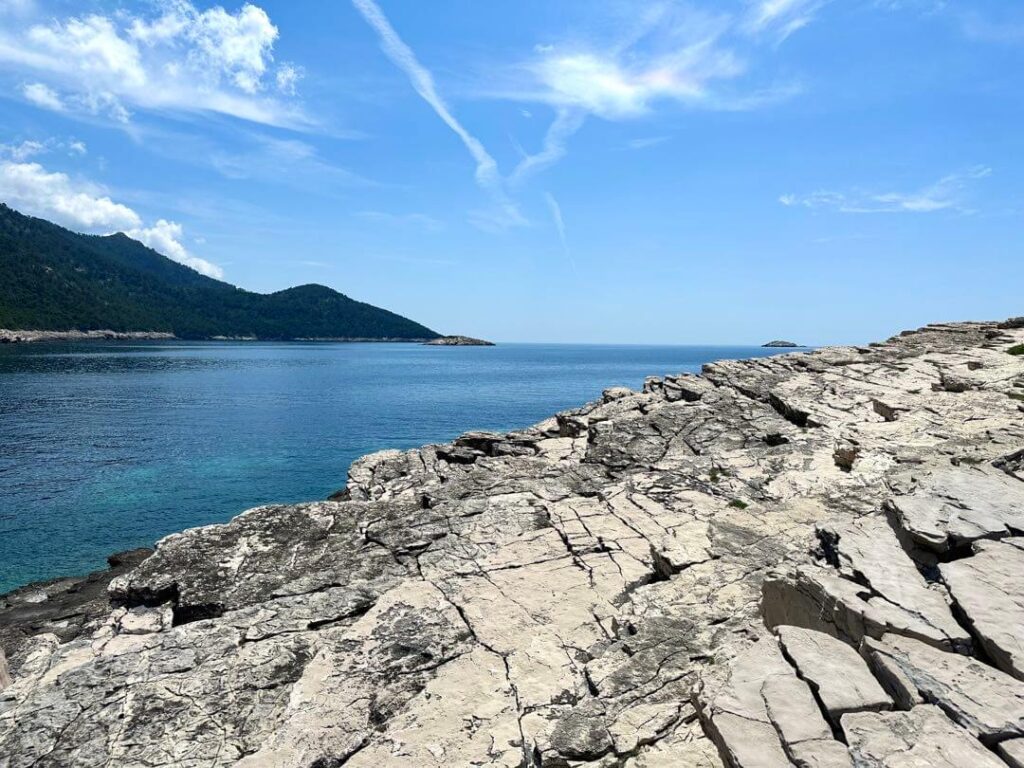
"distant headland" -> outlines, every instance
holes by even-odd
[[[203,275],[164,256],[125,235],[92,236],[76,233],[44,220],[26,216],[0,202],[0,330],[0,342],[118,339],[258,340],[387,341],[424,342],[442,338],[439,332],[398,314],[357,300],[323,285],[307,284],[268,294],[255,293]]]

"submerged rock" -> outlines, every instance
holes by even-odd
[[[353,463],[345,490],[320,503],[256,508],[227,523],[174,534],[158,543],[156,553],[111,578],[108,592],[82,620],[57,615],[31,626],[0,609],[0,644],[6,652],[10,682],[0,693],[0,766],[25,766],[461,766],[647,768],[654,766],[887,766],[1019,764],[1024,734],[1024,682],[1020,675],[1019,506],[1024,427],[1013,393],[1024,379],[1024,358],[1005,353],[1024,339],[1018,324],[966,323],[923,327],[880,344],[707,365],[701,376],[650,378],[640,393],[612,387],[597,401],[512,433],[471,432],[446,445],[376,453]],[[26,591],[17,610],[30,611],[34,597]]]

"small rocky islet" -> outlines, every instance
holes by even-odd
[[[229,522],[169,535],[150,556],[108,575],[107,598],[77,612],[71,604],[0,635],[0,766],[370,766],[701,767],[916,766],[1003,768],[1024,765],[1024,358],[1024,321],[929,325],[871,346],[835,348],[705,366],[702,374],[649,378],[641,392],[612,388],[599,400],[516,432],[469,432],[450,444],[373,454],[355,462],[338,500],[252,509]],[[31,596],[40,611],[50,597],[44,585]]]
[[[471,337],[460,335],[452,335],[450,336],[443,336],[424,342],[424,345],[429,346],[496,346],[493,342]]]

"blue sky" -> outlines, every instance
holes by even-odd
[[[1024,92],[1024,7],[1012,2],[909,0],[743,0],[710,2],[352,0],[215,5],[195,0],[136,2],[0,0],[0,200],[82,232],[125,231],[177,260],[258,292],[316,281],[438,328],[508,341],[667,343],[754,343],[781,336],[808,343],[864,342],[932,321],[1024,314]]]

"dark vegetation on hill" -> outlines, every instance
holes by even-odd
[[[402,316],[353,299],[321,285],[304,285],[265,295],[251,292],[202,275],[123,235],[94,236],[75,233],[44,220],[25,216],[0,202],[0,328],[34,330],[170,331],[180,338],[197,339],[219,336],[253,336],[266,339],[322,338],[358,338],[433,339],[440,334]]]

